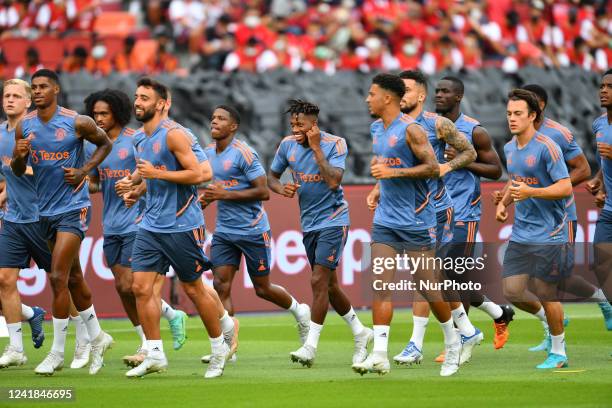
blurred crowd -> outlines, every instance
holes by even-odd
[[[321,70],[331,74],[339,70],[357,70],[361,71],[410,69],[419,68],[427,73],[449,69],[453,70],[498,67],[511,73],[526,65],[560,67],[575,65],[591,71],[604,71],[612,64],[612,1],[602,0],[271,0],[173,0],[169,1],[57,0],[5,1],[0,2],[0,30],[2,39],[19,36],[34,38],[41,35],[64,37],[89,31],[93,35],[91,47],[75,47],[61,64],[63,71],[85,70],[104,75],[111,71],[168,72],[186,73],[195,69],[210,69],[224,71],[240,70],[262,72],[280,67],[295,71]],[[122,36],[122,51],[109,55],[104,37],[96,32],[95,20],[112,6],[136,17],[137,25],[132,32]],[[27,56],[20,73],[25,73],[39,66],[35,47],[23,51]],[[139,57],[138,41],[147,41],[153,51],[145,61]]]

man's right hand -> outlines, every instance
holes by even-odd
[[[293,198],[295,195],[297,191],[300,186],[299,184],[292,182],[284,184],[283,188],[282,195],[288,198]]]
[[[127,176],[115,182],[115,190],[117,194],[117,195],[122,196],[129,192],[133,189],[134,185],[131,176]]]
[[[31,144],[30,140],[26,139],[20,139],[16,141],[16,142],[14,150],[14,156],[21,159],[25,159],[28,155],[30,152],[31,148]]]
[[[499,203],[496,208],[496,220],[500,222],[506,222],[508,215],[506,206],[501,203]]]
[[[138,192],[135,190],[131,190],[122,195],[123,200],[127,208],[131,208],[134,204],[138,202],[140,197],[139,196]]]
[[[366,200],[369,211],[373,211],[377,208],[380,196],[380,191],[376,186],[368,195]]]

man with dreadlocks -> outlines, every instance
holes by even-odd
[[[206,148],[205,152],[211,164],[214,176],[213,181],[204,191],[203,204],[207,205],[218,200],[216,226],[213,236],[210,253],[213,265],[214,287],[226,310],[233,316],[234,309],[231,297],[232,283],[244,255],[248,272],[257,296],[291,312],[298,323],[298,331],[303,343],[308,333],[310,317],[310,309],[308,305],[299,303],[283,287],[271,283],[270,276],[271,246],[271,233],[267,215],[261,202],[270,198],[266,180],[266,174],[255,151],[245,143],[235,138],[240,122],[239,114],[232,106],[220,105],[213,112],[210,125],[211,133],[214,142]]]
[[[128,96],[120,90],[106,89],[90,94],[85,100],[86,114],[94,119],[97,126],[104,130],[113,144],[111,152],[90,175],[90,193],[101,192],[103,197],[103,219],[104,241],[103,250],[106,261],[115,279],[115,286],[125,311],[141,341],[141,345],[136,355],[123,357],[124,362],[131,367],[139,365],[146,356],[146,338],[138,317],[135,297],[132,289],[133,275],[131,267],[132,250],[138,227],[137,222],[140,210],[138,204],[130,207],[125,206],[122,198],[115,193],[115,181],[133,174],[136,169],[136,161],[133,145],[133,136],[137,132],[127,126],[131,118],[132,105]],[[186,340],[185,323],[187,316],[183,311],[173,309],[162,298],[161,302],[163,313],[169,323],[174,342],[174,349],[180,349]],[[92,153],[94,146],[89,143],[86,147],[88,155]],[[163,278],[159,278],[159,284],[163,285]],[[168,316],[168,310],[173,311],[172,315]]]
[[[319,108],[315,104],[300,100],[292,100],[287,111],[291,116],[292,135],[283,139],[276,153],[268,177],[268,183],[271,191],[292,199],[298,193],[304,244],[312,271],[311,285],[313,297],[310,326],[305,344],[295,352],[290,353],[291,360],[309,368],[313,364],[320,335],[330,303],[349,325],[353,333],[355,345],[353,363],[361,363],[367,357],[367,346],[373,336],[372,330],[363,326],[353,309],[349,300],[338,284],[336,273],[336,269],[345,244],[349,227],[349,217],[348,204],[344,199],[341,183],[348,151],[345,139],[321,131],[318,126]],[[293,182],[281,185],[280,177],[288,167],[293,175]]]

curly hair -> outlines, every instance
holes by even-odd
[[[101,91],[95,92],[89,95],[84,101],[87,115],[93,118],[93,112],[95,104],[99,101],[106,102],[110,107],[114,120],[122,127],[126,126],[131,121],[132,108],[132,104],[127,94],[119,90],[111,89],[106,89]]]
[[[303,100],[298,99],[294,99],[289,101],[289,107],[285,112],[294,115],[302,114],[307,115],[313,115],[318,117],[319,111],[319,107],[313,103]]]

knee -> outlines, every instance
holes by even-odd
[[[153,288],[152,285],[149,285],[144,282],[136,281],[132,282],[131,288],[131,292],[133,293],[135,297],[146,297],[151,296],[153,292]]]
[[[255,287],[254,287],[256,295],[261,298],[265,299],[268,297],[269,289],[269,285],[255,285]]]
[[[3,271],[0,275],[0,287],[3,291],[7,291],[16,289],[17,280],[18,276],[18,272],[16,273],[7,271]]]
[[[133,295],[132,288],[132,283],[128,281],[122,280],[117,280],[115,284],[116,289],[118,293],[121,297],[131,296]]]
[[[313,290],[324,290],[330,286],[331,286],[331,284],[326,277],[321,274],[313,274],[311,277],[311,286]]]
[[[524,296],[525,292],[525,288],[520,287],[516,286],[507,285],[503,285],[503,294],[505,298],[511,302],[518,302],[522,300]]]
[[[54,271],[49,276],[49,281],[52,288],[55,291],[63,289],[68,288],[69,278],[69,277],[60,273],[58,273]]]
[[[229,296],[230,290],[230,286],[229,282],[226,282],[216,277],[215,277],[213,281],[213,286],[220,298],[225,298]]]
[[[191,299],[192,299],[196,296],[201,293],[199,289],[195,284],[189,283],[183,283],[183,288],[186,295]]]

